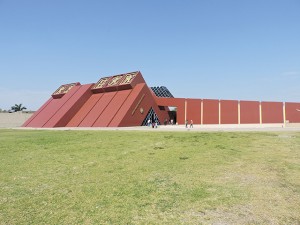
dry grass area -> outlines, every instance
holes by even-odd
[[[300,224],[300,132],[211,132],[207,133],[187,132],[102,131],[35,131],[0,129],[0,224]]]

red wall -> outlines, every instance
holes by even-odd
[[[138,98],[141,91],[144,87],[146,85],[142,84],[137,84],[134,88],[130,93],[127,98],[124,102],[121,107],[116,114],[112,120],[109,125],[111,127],[118,127],[124,118],[126,114],[129,110],[134,101]],[[123,123],[123,126],[127,126],[127,122],[125,120]],[[136,121],[135,124],[137,123]]]
[[[240,123],[243,124],[247,124],[260,123],[260,119],[259,104],[261,104],[257,101],[240,101]]]
[[[124,102],[132,90],[131,88],[130,90],[128,90],[118,91],[109,104],[105,109],[103,112],[95,122],[93,125],[93,127],[107,127],[112,120],[115,115],[121,107]]]
[[[84,105],[80,111],[80,115],[74,115],[80,117],[80,121],[77,126],[81,127],[85,127],[89,125],[87,124],[93,124],[93,123],[95,119],[90,119],[94,117],[98,117],[98,116],[94,109],[99,101],[100,101],[104,94],[105,93],[101,93],[97,94],[93,94],[89,99]],[[88,116],[92,114],[94,115],[92,116]]]
[[[47,123],[42,127],[65,127],[67,124],[76,113],[92,94],[90,90],[92,84],[86,84],[88,85],[76,86],[78,89],[67,102],[66,101],[60,109],[55,113],[51,119],[47,121]]]
[[[185,99],[183,98],[163,98],[155,97],[155,102],[156,100],[157,105],[162,106],[178,107],[177,108],[177,123],[180,124],[185,124]]]
[[[67,127],[78,127],[79,125],[84,119],[103,95],[103,93],[98,93],[100,94],[92,94],[90,97],[80,109],[76,114],[69,122],[67,125]]]
[[[42,110],[27,126],[28,127],[43,127],[58,111],[63,105],[67,103],[72,96],[79,90],[80,86],[75,86],[67,93],[62,97],[57,99],[54,99],[47,104]]]
[[[27,125],[27,127],[43,127],[46,122],[50,119],[61,106],[63,102],[63,100],[61,99],[52,99],[46,107],[31,121]],[[65,96],[61,97],[63,98],[65,97],[67,98],[66,94]]]
[[[219,100],[203,99],[203,124],[219,124]]]
[[[286,120],[290,121],[288,122],[291,123],[300,123],[300,103],[298,103],[286,102],[285,105],[286,116]]]
[[[31,117],[21,126],[24,127],[30,127],[30,125],[29,125],[32,121],[36,119],[36,118],[47,106],[53,99],[52,97],[46,101]]]
[[[238,124],[238,101],[234,100],[221,100],[221,124]]]
[[[283,103],[281,102],[261,102],[262,112],[262,123],[283,123]]]
[[[140,126],[145,118],[151,107],[153,107],[154,111],[157,113],[161,123],[163,122],[159,113],[159,110],[155,103],[153,96],[150,91],[146,84],[137,84],[132,93],[127,99],[126,103],[124,103],[124,108],[123,106],[121,110],[120,108],[120,112],[122,111],[124,116],[123,117],[119,124],[119,126]],[[144,112],[142,114],[140,110],[140,109],[143,108]],[[110,126],[114,125],[111,122]]]
[[[81,127],[92,127],[95,122],[102,113],[107,106],[110,102],[116,93],[117,92],[109,92],[107,93],[103,93],[103,95],[99,95],[99,99],[92,109],[91,110],[84,119],[79,125]]]
[[[196,124],[201,124],[201,99],[186,99],[187,108],[186,113],[186,117],[190,124],[190,120],[193,120],[193,123]]]

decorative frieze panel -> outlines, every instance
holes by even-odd
[[[135,73],[129,73],[124,75],[124,79],[120,82],[120,85],[130,84],[135,77],[136,77],[137,73],[138,72],[133,72]]]
[[[120,82],[120,81],[123,77],[125,75],[119,75],[111,77],[109,81],[108,82],[107,87],[117,86]]]
[[[103,88],[107,85],[107,83],[110,78],[111,77],[106,77],[102,78],[96,83],[92,89],[96,89]]]
[[[107,77],[102,78],[93,86],[92,91],[95,93],[104,92],[108,92],[122,90],[129,89],[133,88],[134,85],[141,82],[144,82],[142,78],[142,80],[136,79],[137,77],[140,73],[141,72],[137,71],[135,72],[134,72]]]
[[[69,84],[65,84],[60,86],[52,95],[52,97],[56,99],[56,98],[60,98],[67,93],[75,86],[78,84],[76,83],[73,83]]]

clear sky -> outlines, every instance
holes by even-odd
[[[101,77],[140,70],[149,86],[167,86],[175,97],[247,100],[280,101],[291,101],[300,102],[300,0],[143,0],[0,0],[0,109],[9,109],[12,105],[21,103],[31,110],[37,110],[61,84],[76,82],[84,84],[97,82]]]

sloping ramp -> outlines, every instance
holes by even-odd
[[[41,110],[35,117],[34,119],[30,121],[27,125],[27,127],[44,127],[44,126],[55,114],[69,99],[78,91],[79,87],[80,86],[75,86],[67,93],[61,98],[57,99],[53,99],[43,108]]]
[[[107,127],[110,123],[125,101],[131,92],[133,90],[129,89],[131,90],[125,90],[116,92],[116,93],[113,98],[104,110],[103,112],[98,118],[93,125],[93,127]]]
[[[90,87],[93,85],[89,84],[88,85],[84,85],[75,87],[77,90],[57,111],[47,122],[43,127],[63,127],[67,125],[67,124],[70,120],[87,100],[91,95]]]
[[[69,122],[67,125],[67,127],[78,127],[83,121],[94,107],[99,100],[100,100],[103,95],[103,93],[100,93],[96,94],[92,94],[90,97],[81,108]]]
[[[113,98],[115,96],[116,92],[107,92],[109,93],[104,93],[99,100],[87,115],[84,119],[79,125],[81,127],[92,127],[97,120],[101,115],[102,113],[109,104]]]

